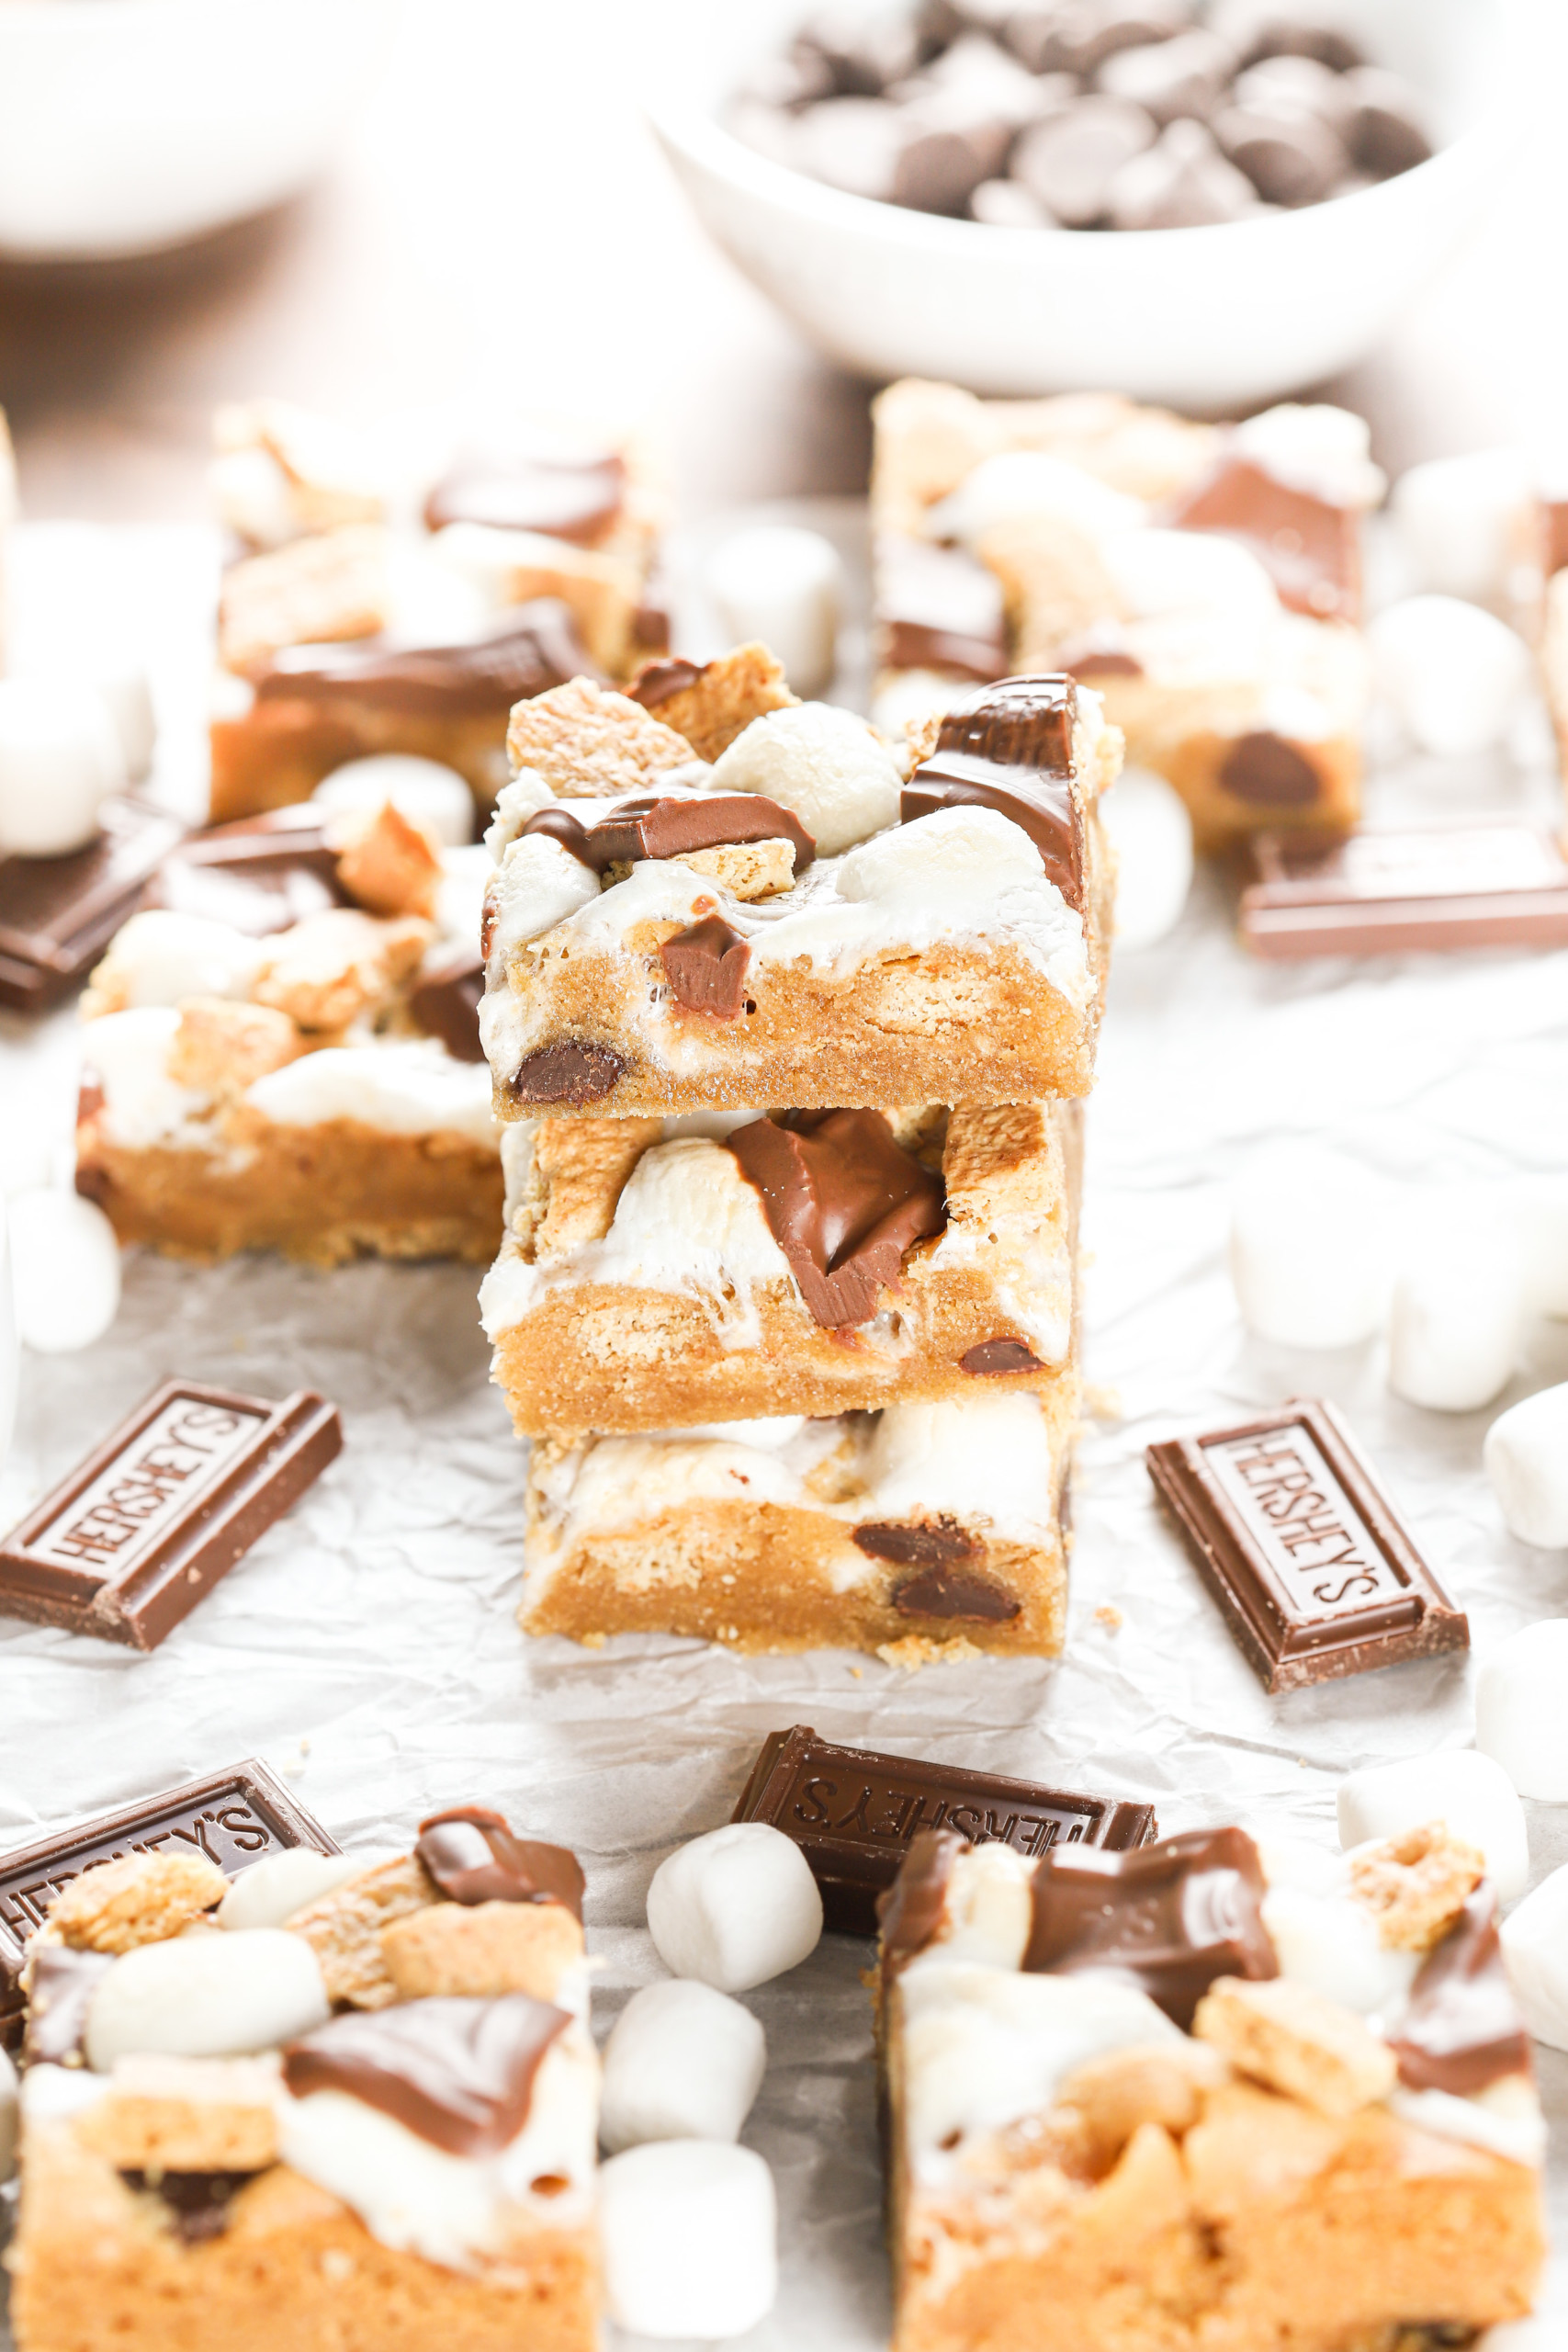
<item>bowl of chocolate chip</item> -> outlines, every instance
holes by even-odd
[[[655,129],[701,219],[731,257],[829,355],[861,376],[947,378],[990,395],[1106,388],[1210,412],[1271,400],[1330,376],[1370,350],[1464,234],[1531,129],[1548,51],[1550,0],[835,0],[807,16],[797,0],[693,0],[676,87],[659,89],[650,108]]]

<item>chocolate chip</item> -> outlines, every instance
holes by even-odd
[[[723,1020],[737,1019],[746,1003],[745,982],[750,957],[750,944],[741,933],[721,917],[715,914],[682,931],[662,944],[660,954],[674,999],[683,1008]]]
[[[1020,1600],[987,1578],[959,1567],[935,1566],[922,1569],[897,1583],[889,1595],[891,1605],[900,1616],[998,1624],[1013,1620],[1022,1611]]]
[[[1102,92],[1141,106],[1161,125],[1181,117],[1207,118],[1235,71],[1235,56],[1230,47],[1206,28],[1198,27],[1162,42],[1122,50],[1113,54],[1100,70],[1097,85]]]
[[[525,1058],[510,1083],[509,1091],[517,1102],[581,1107],[602,1100],[613,1091],[627,1066],[621,1057],[609,1048],[572,1041],[538,1048]]]
[[[1433,149],[1420,120],[1417,96],[1399,76],[1378,68],[1364,67],[1346,74],[1343,85],[1350,104],[1348,143],[1353,161],[1373,179],[1389,179],[1429,159]]]
[[[974,1345],[960,1357],[960,1368],[968,1374],[981,1376],[1001,1376],[1021,1373],[1042,1372],[1047,1369],[1024,1341],[1011,1337],[999,1337]]]
[[[222,2235],[228,2226],[231,2199],[255,2174],[231,2171],[185,2172],[125,2169],[121,2177],[134,2191],[156,2193],[165,2206],[173,2233],[186,2244],[199,2244]]]
[[[1091,75],[1114,52],[1168,40],[1190,26],[1194,11],[1190,0],[1070,0],[1052,11],[1028,10],[1020,13],[1024,20],[1009,28],[1009,44],[1036,70],[1066,70]]]
[[[1213,130],[1221,148],[1267,201],[1293,209],[1321,201],[1348,165],[1345,147],[1330,128],[1319,117],[1277,108],[1226,107],[1214,116]]]
[[[1119,230],[1156,230],[1213,225],[1244,219],[1262,209],[1251,182],[1220,153],[1210,131],[1199,121],[1184,119],[1171,122],[1154,147],[1128,161],[1111,184],[1110,209],[1112,225]],[[1090,675],[1079,664],[1074,674]]]
[[[1314,58],[1287,54],[1266,58],[1236,77],[1233,95],[1236,105],[1269,111],[1286,110],[1304,112],[1323,119],[1343,139],[1348,133],[1351,107],[1348,78],[1332,71]]]
[[[1340,73],[1365,62],[1365,53],[1337,20],[1337,14],[1315,10],[1310,6],[1280,6],[1277,0],[1231,0],[1231,5],[1215,8],[1212,14],[1215,28],[1239,47],[1245,65],[1276,55],[1307,56]]]
[[[821,57],[829,70],[835,91],[841,96],[876,96],[891,83],[906,78],[920,62],[921,40],[919,25],[902,13],[882,8],[874,10],[852,0],[844,0],[844,4],[820,8],[801,29],[795,45],[798,51]]]
[[[1010,179],[990,179],[976,187],[969,199],[969,217],[987,226],[1006,229],[1042,230],[1057,225],[1034,196],[1019,182]]]
[[[1091,96],[1025,133],[1013,156],[1012,174],[1054,217],[1068,227],[1089,227],[1106,216],[1112,180],[1124,163],[1154,143],[1156,130],[1151,118],[1140,107],[1109,96]]]
[[[1009,124],[993,118],[961,130],[917,120],[918,108],[910,107],[905,117],[908,134],[896,162],[891,193],[894,203],[936,215],[962,218],[977,186],[993,175],[1004,159],[1014,136]]]
[[[1269,730],[1247,733],[1235,741],[1220,769],[1219,783],[1229,795],[1251,807],[1298,808],[1311,806],[1319,798],[1320,780],[1308,760],[1297,748]]]
[[[950,1567],[958,1562],[972,1560],[984,1547],[949,1515],[928,1522],[867,1522],[852,1531],[852,1540],[865,1555],[888,1561],[897,1566],[929,1568]]]

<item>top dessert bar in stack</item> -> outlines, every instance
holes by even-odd
[[[667,620],[653,580],[665,508],[646,460],[633,447],[512,424],[465,441],[412,422],[358,435],[274,401],[254,401],[219,413],[214,487],[220,516],[235,543],[220,594],[218,686],[211,731],[213,819],[231,820],[306,798],[327,774],[355,757],[388,752],[437,758],[462,772],[486,812],[505,775],[504,738],[512,704],[573,677],[624,678],[667,642]]]
[[[481,1022],[501,1119],[587,1112],[615,1118],[747,1108],[1026,1102],[1089,1091],[1110,930],[1111,877],[1095,804],[1119,766],[1121,737],[1104,722],[1099,695],[1061,675],[1012,678],[972,693],[900,755],[851,712],[795,701],[765,649],[751,646],[705,666],[657,664],[623,696],[581,679],[516,706],[508,740],[514,772],[488,837],[495,859],[481,944],[488,972]]]
[[[1156,769],[1182,794],[1204,847],[1278,826],[1343,834],[1359,816],[1359,729],[1369,686],[1360,618],[1359,518],[1383,493],[1363,421],[1334,407],[1280,406],[1233,428],[1201,424],[1108,394],[985,402],[954,386],[906,379],[878,400],[873,497],[879,675],[877,714],[886,727],[948,707],[979,683],[1025,670],[1062,670],[1100,690],[1108,718],[1125,732],[1128,763]]]

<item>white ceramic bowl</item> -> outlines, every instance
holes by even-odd
[[[1324,205],[1236,224],[1154,232],[1018,232],[942,219],[842,194],[754,153],[721,126],[720,110],[749,63],[779,49],[806,12],[801,0],[691,0],[661,43],[666,62],[649,107],[654,127],[700,218],[721,246],[818,346],[848,368],[876,379],[909,374],[954,379],[982,393],[1016,394],[1106,387],[1200,411],[1257,403],[1328,377],[1363,355],[1453,247],[1519,150],[1551,86],[1558,0],[1355,0],[1346,12],[1377,60],[1404,73],[1426,94],[1444,144],[1431,160],[1396,179]]]
[[[374,72],[395,17],[396,0],[0,0],[0,255],[22,260],[107,259],[176,245],[279,202],[307,183],[324,164],[348,107]]]

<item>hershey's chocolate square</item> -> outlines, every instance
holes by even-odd
[[[1495,946],[1546,946],[1568,943],[1568,859],[1550,832],[1524,825],[1491,825],[1413,831],[1360,831],[1339,842],[1288,832],[1258,834],[1248,847],[1252,871],[1239,900],[1239,931],[1244,944],[1262,957],[1283,959],[1339,954],[1370,955]]]
[[[98,838],[82,849],[59,857],[0,857],[0,1005],[28,1012],[47,1009],[84,978],[119,926],[129,918],[150,878],[185,831],[176,817],[128,797],[105,804]]]

